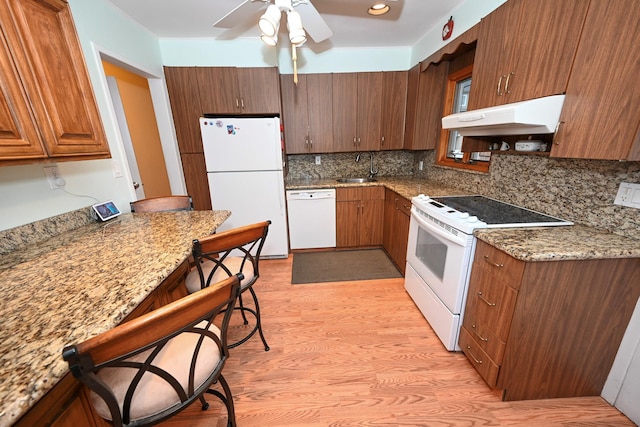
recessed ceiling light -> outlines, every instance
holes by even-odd
[[[390,6],[386,4],[382,3],[377,3],[373,5],[368,9],[368,13],[371,15],[377,16],[385,14],[390,10]]]

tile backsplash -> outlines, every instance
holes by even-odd
[[[479,194],[597,228],[605,229],[617,234],[640,239],[640,210],[613,204],[620,182],[640,183],[640,162],[624,162],[597,160],[561,159],[532,155],[495,155],[488,174],[462,171],[444,167],[435,166],[435,151],[389,151],[374,153],[374,167],[379,169],[378,176],[404,176],[411,175],[454,186],[463,190]],[[295,179],[304,178],[365,177],[369,172],[369,153],[363,153],[359,162],[355,163],[356,153],[321,154],[321,165],[315,165],[315,155],[288,155],[288,176]],[[418,167],[420,160],[424,165],[422,172]]]

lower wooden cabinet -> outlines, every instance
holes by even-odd
[[[95,413],[88,399],[88,390],[79,383],[69,371],[51,390],[14,424],[15,427],[49,426],[60,427],[100,427],[110,425]],[[189,264],[186,260],[174,270],[139,306],[122,321],[125,322],[142,315],[178,299],[188,294],[185,284],[186,277],[190,270]]]
[[[526,262],[518,260],[479,240],[471,275],[466,307],[459,342],[461,349],[489,386],[503,391],[503,400],[519,400],[600,395],[614,360],[625,330],[640,294],[640,258],[630,258]]]
[[[384,216],[383,239],[383,246],[386,251],[396,266],[404,275],[406,264],[406,255],[411,211],[411,204],[410,200],[387,188],[385,191]]]
[[[336,188],[336,244],[338,248],[381,245],[383,233],[384,199],[385,195],[384,187],[378,186],[374,187]]]

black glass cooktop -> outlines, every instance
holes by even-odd
[[[457,211],[462,212],[466,212],[470,215],[477,216],[479,220],[485,222],[489,227],[494,226],[502,226],[513,224],[513,226],[540,225],[572,225],[571,222],[540,213],[486,197],[477,195],[472,196],[463,196],[433,197],[432,199]]]

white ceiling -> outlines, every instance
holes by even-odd
[[[450,12],[465,0],[404,0],[390,1],[391,11],[387,14],[376,18],[367,14],[367,10],[376,0],[312,0],[312,3],[322,16],[334,33],[332,37],[318,46],[323,48],[340,47],[371,47],[412,46],[425,34],[435,27],[440,28],[447,22]],[[173,38],[214,37],[222,40],[249,37],[259,38],[260,34],[257,24],[260,13],[247,18],[246,22],[233,29],[213,28],[213,24],[245,0],[107,0],[160,38]],[[310,47],[314,47],[311,40]]]

